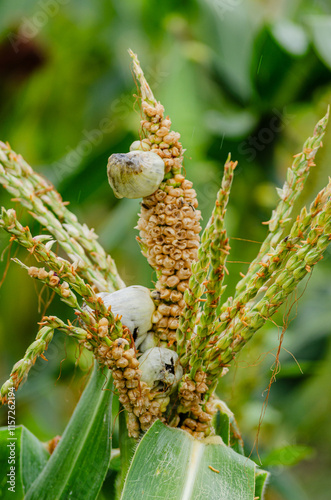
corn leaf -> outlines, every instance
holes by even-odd
[[[45,466],[50,456],[43,444],[27,429],[23,426],[17,426],[13,431],[5,427],[0,428],[0,498],[4,500],[9,499],[13,500],[23,498],[25,493]]]
[[[260,476],[257,487],[255,485],[258,469],[254,462],[235,452],[224,444],[220,437],[216,436],[206,441],[201,441],[194,439],[184,431],[164,426],[160,421],[156,421],[143,437],[136,450],[125,482],[121,500],[131,500],[159,498],[165,498],[169,500],[226,500],[252,500],[256,498],[255,489],[262,495],[263,483],[267,475]]]
[[[111,455],[111,421],[112,381],[109,370],[101,370],[97,362],[90,380],[59,443],[44,469],[33,484],[26,495],[25,500],[64,500],[70,498],[89,500],[96,499],[106,475],[109,466]]]

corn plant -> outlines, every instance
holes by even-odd
[[[8,144],[0,142],[0,183],[47,231],[34,236],[27,225],[23,227],[14,209],[1,208],[0,227],[11,235],[11,240],[23,246],[36,260],[36,266],[28,266],[17,259],[12,259],[33,278],[47,286],[74,310],[72,317],[64,319],[54,316],[44,316],[35,340],[13,368],[9,378],[1,387],[1,403],[11,406],[18,390],[38,357],[43,357],[57,330],[75,338],[81,349],[91,350],[95,359],[93,373],[62,437],[46,449],[23,425],[15,429],[16,448],[20,458],[15,470],[17,499],[96,499],[107,475],[114,481],[114,495],[124,500],[144,498],[254,500],[262,499],[267,474],[243,454],[243,442],[233,414],[216,393],[216,386],[231,367],[236,356],[252,337],[278,309],[323,256],[331,237],[331,182],[319,193],[309,207],[303,207],[295,221],[291,221],[291,211],[304,186],[324,135],[329,113],[319,122],[288,170],[284,186],[277,190],[279,201],[267,224],[267,235],[247,272],[237,284],[234,295],[224,300],[226,264],[230,248],[224,221],[236,163],[228,157],[213,212],[202,234],[196,193],[183,171],[183,151],[179,133],[172,131],[170,118],[166,116],[162,104],[156,100],[145,78],[136,55],[130,51],[135,75],[140,90],[141,128],[139,139],[132,144],[129,153],[110,155],[107,168],[109,183],[117,197],[141,198],[137,241],[156,276],[153,290],[138,285],[126,287],[118,273],[114,261],[101,246],[93,230],[80,223],[51,184],[33,170]],[[4,476],[1,485],[3,498],[10,498],[11,470],[7,458],[8,428],[2,428],[0,461]],[[120,449],[111,450],[111,409],[113,390],[120,401]],[[57,243],[67,255],[61,258],[53,249]]]

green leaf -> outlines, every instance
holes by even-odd
[[[215,415],[213,422],[213,426],[217,435],[219,435],[222,439],[225,445],[229,446],[230,442],[230,418],[228,413],[222,412],[218,409]]]
[[[44,469],[27,493],[25,500],[57,500],[70,498],[91,500],[97,498],[109,466],[111,455],[111,435],[110,431],[111,423],[112,380],[108,369],[103,369],[96,363],[90,380],[59,443]]]
[[[287,19],[282,19],[277,21],[271,26],[271,30],[272,34],[278,43],[287,51],[295,56],[300,56],[304,55],[307,51],[309,46],[309,39],[303,27]]]
[[[255,480],[255,499],[257,500],[257,499],[261,500],[265,497],[263,497],[265,491],[267,478],[268,480],[269,473],[265,471],[259,471],[259,469],[256,473]]]
[[[243,441],[240,433],[239,428],[233,413],[228,407],[225,402],[221,400],[217,400],[215,403],[216,405],[217,411],[213,419],[213,426],[217,435],[221,437],[225,445],[229,446],[236,452],[244,455]]]
[[[214,48],[214,64],[218,71],[222,79],[232,92],[238,95],[241,100],[248,100],[252,95],[253,91],[250,76],[250,67],[252,56],[255,31],[254,23],[249,18],[249,9],[253,8],[252,4],[248,8],[246,3],[242,3],[239,8],[234,8],[226,2],[201,1],[202,9],[205,19],[202,19],[202,28],[204,31],[203,35],[209,39],[210,46]],[[233,37],[234,32],[240,33],[240,37]]]
[[[120,452],[121,468],[119,476],[117,482],[117,489],[116,487],[117,494],[117,498],[119,498],[123,488],[125,480],[137,443],[135,439],[129,437],[127,428],[126,415],[122,407],[122,411],[120,411],[119,418],[119,438]]]
[[[1,473],[0,484],[0,498],[13,500],[23,498],[25,493],[42,470],[46,464],[50,456],[42,443],[27,429],[23,426],[17,426],[14,431],[14,435],[10,435],[10,430],[6,427],[0,428],[0,469]],[[14,481],[15,485],[8,482],[11,478],[10,473],[15,477]],[[15,488],[10,490],[8,488]]]
[[[240,111],[229,108],[228,112],[221,113],[215,110],[211,110],[206,113],[205,118],[206,125],[212,133],[222,136],[224,135],[227,137],[232,138],[245,137],[254,130],[258,122],[257,116],[253,113],[249,111]]]
[[[116,492],[118,481],[121,471],[121,464],[120,449],[113,449],[111,455],[111,459],[108,472],[104,482],[103,483],[100,493],[97,500],[115,500],[117,497],[117,492]]]
[[[272,31],[269,25],[262,26],[258,35],[254,41],[254,48],[251,69],[252,79],[256,87],[259,100],[263,103],[263,108],[268,109],[283,106],[297,96],[298,89],[303,85],[300,79],[291,80],[291,75],[293,71],[296,58],[288,50],[284,50],[283,46],[279,44]]]
[[[288,445],[274,450],[261,460],[265,467],[282,465],[283,466],[292,466],[297,464],[301,461],[309,457],[311,457],[314,452],[313,448],[308,446],[300,445]]]
[[[312,32],[312,36],[315,48],[320,57],[327,66],[331,69],[331,16],[318,15],[314,16],[306,17],[306,21],[310,28]]]
[[[255,496],[255,477],[257,470],[256,464],[249,459],[244,457],[225,445],[219,437],[215,436],[204,441],[196,440],[184,431],[167,427],[157,420],[143,437],[136,450],[125,482],[121,500],[137,500],[141,498],[165,498],[169,500],[253,500]]]
[[[109,470],[112,470],[116,472],[120,472],[121,470],[121,461],[120,450],[118,449],[113,449],[111,455],[111,460],[109,466]]]

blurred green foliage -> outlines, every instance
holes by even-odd
[[[51,180],[80,219],[96,229],[102,243],[113,256],[126,283],[152,286],[153,276],[134,239],[139,201],[115,199],[106,180],[106,162],[110,153],[127,151],[139,128],[139,106],[133,95],[136,89],[130,70],[129,47],[137,53],[156,96],[164,105],[186,149],[185,168],[197,191],[204,222],[208,220],[221,179],[222,167],[229,151],[239,161],[227,216],[228,235],[245,240],[231,239],[232,252],[228,264],[228,288],[230,295],[237,280],[257,251],[256,241],[263,241],[265,229],[261,222],[267,220],[276,201],[275,187],[282,184],[293,154],[297,153],[331,100],[331,4],[326,0],[309,1],[207,0],[194,1],[102,0],[91,2],[84,0],[3,0],[0,5],[0,139],[8,141],[33,167]],[[307,289],[304,284],[290,303],[252,341],[220,384],[219,393],[238,417],[248,453],[253,446],[282,328],[288,326],[281,355],[281,370],[272,388],[259,435],[259,450],[263,459],[273,448],[286,450],[287,458],[270,461],[273,474],[267,499],[329,499],[331,433],[329,419],[331,404],[329,385],[331,374],[330,308],[331,292],[331,250],[310,277]],[[89,354],[79,355],[76,345],[57,332],[48,352],[48,362],[39,360],[17,398],[17,424],[22,423],[41,439],[47,440],[62,432],[82,390],[91,362]],[[33,338],[49,297],[47,290],[38,289],[22,270],[11,264],[0,290],[0,380],[4,381]],[[301,204],[306,203],[327,183],[331,160],[331,127],[317,158],[318,167],[312,171]],[[17,253],[24,262],[33,262],[23,251],[10,247],[7,235],[0,233],[0,278],[6,270],[9,257]],[[41,228],[0,190],[1,205],[14,206],[37,235]],[[72,311],[55,298],[46,311],[72,319]],[[296,445],[315,450],[306,460],[290,468],[306,455]],[[0,409],[0,424],[6,422],[6,409]]]

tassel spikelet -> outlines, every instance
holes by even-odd
[[[38,334],[0,389],[0,403],[8,403],[8,394],[24,382],[38,356],[43,357],[57,329],[76,339],[80,347],[91,351],[98,362],[111,370],[119,400],[126,411],[129,436],[137,438],[158,418],[172,427],[179,427],[199,439],[214,433],[213,417],[217,409],[231,417],[237,441],[241,439],[231,412],[215,395],[217,383],[227,372],[232,361],[249,340],[278,309],[322,257],[331,239],[331,181],[316,197],[308,209],[304,206],[284,238],[285,226],[289,225],[292,208],[303,188],[324,135],[329,113],[317,124],[313,135],[304,144],[303,151],[295,156],[282,189],[277,189],[280,200],[269,221],[267,236],[246,274],[238,283],[233,297],[222,298],[227,287],[223,283],[230,246],[224,222],[236,163],[228,157],[214,209],[200,240],[200,214],[195,189],[182,172],[183,152],[179,134],[171,130],[171,122],[162,105],[155,98],[144,76],[136,55],[130,50],[134,72],[139,84],[143,118],[141,139],[132,144],[130,153],[116,153],[109,158],[107,170],[109,182],[118,197],[142,198],[138,223],[140,248],[156,273],[155,290],[145,289],[146,304],[138,297],[135,309],[129,292],[118,274],[114,262],[99,244],[93,230],[79,223],[75,215],[68,210],[59,193],[6,144],[0,142],[0,183],[48,232],[35,236],[20,223],[14,210],[1,207],[0,226],[35,258],[39,266],[28,266],[13,258],[29,275],[51,289],[74,311],[78,326],[55,316],[43,316]],[[61,258],[51,249],[57,241],[68,257]]]
[[[294,204],[301,193],[304,187],[310,172],[310,169],[315,166],[314,160],[317,152],[322,145],[322,138],[324,136],[329,117],[329,107],[326,114],[316,125],[313,135],[306,140],[300,153],[295,155],[292,165],[287,171],[287,178],[282,188],[275,189],[280,199],[275,210],[273,210],[270,220],[265,223],[268,227],[268,233],[255,259],[250,263],[248,271],[245,277],[237,283],[236,289],[236,293],[239,293],[245,289],[252,276],[257,272],[260,263],[269,251],[270,247],[275,247],[282,237],[284,229],[289,221]]]
[[[196,348],[203,347],[203,339],[208,337],[215,321],[218,316],[218,308],[221,296],[225,289],[222,285],[225,271],[225,262],[230,249],[224,225],[224,219],[234,172],[237,162],[231,162],[230,154],[224,166],[224,173],[222,181],[222,186],[217,195],[216,203],[211,217],[202,235],[201,244],[198,250],[198,260],[193,266],[193,273],[189,283],[189,288],[185,295],[185,307],[177,330],[178,350],[181,356],[181,363],[186,366],[190,358],[190,365],[198,368],[200,363]],[[200,299],[204,294],[206,298],[202,310],[200,306]]]
[[[137,227],[140,232],[139,240],[144,255],[152,267],[156,270],[157,276],[155,299],[157,304],[157,309],[153,316],[154,331],[161,341],[167,341],[169,345],[174,345],[176,338],[176,332],[182,311],[185,306],[184,293],[188,287],[192,263],[197,260],[198,253],[201,212],[197,210],[198,204],[195,191],[191,182],[182,175],[183,149],[179,140],[181,134],[171,131],[170,117],[164,117],[164,107],[155,99],[151,90],[145,79],[136,55],[129,51],[133,61],[133,68],[140,86],[141,98],[141,106],[144,117],[141,122],[143,137],[140,148],[156,153],[163,159],[165,166],[165,177],[158,190],[150,196],[143,198]]]
[[[206,355],[208,360],[207,364],[211,380],[221,373],[223,366],[231,362],[235,355],[253,335],[276,311],[284,302],[287,296],[294,291],[300,281],[311,272],[313,267],[321,259],[331,239],[331,180],[327,187],[322,190],[311,205],[309,213],[304,207],[299,215],[290,232],[289,236],[279,243],[274,251],[268,253],[267,260],[261,264],[255,275],[248,284],[245,293],[238,294],[232,302],[231,308],[220,316],[221,321],[218,325]],[[271,280],[267,288],[263,290],[262,285],[270,279]],[[255,304],[253,300],[262,292],[262,296]]]

